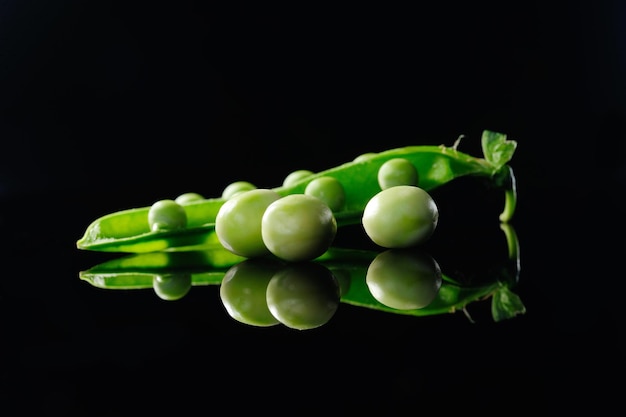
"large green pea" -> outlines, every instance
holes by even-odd
[[[418,183],[418,172],[415,166],[408,159],[399,157],[388,160],[382,164],[377,173],[377,178],[379,185],[382,190],[399,185],[411,185],[416,186]]]
[[[303,194],[292,194],[273,201],[267,208],[262,216],[261,225],[262,240],[269,251],[279,258],[288,261],[302,261],[311,260],[321,255],[328,250],[336,235],[337,229],[337,223],[332,211],[324,202],[315,197]]]
[[[270,204],[281,197],[278,193],[269,189],[253,189],[233,196],[223,203],[216,216],[215,225],[215,232],[221,244],[231,252],[244,257],[255,257],[270,254],[264,243],[261,232],[261,226],[263,214]]]
[[[185,228],[187,223],[187,216],[184,208],[173,200],[166,199],[155,202],[150,208],[148,214],[148,221],[151,231],[165,231]]]
[[[362,224],[367,234],[377,245],[388,248],[403,248],[423,243],[433,234],[438,223],[439,213],[437,205],[428,192],[416,186],[402,185],[385,189],[373,196],[366,204],[362,218]]]
[[[237,194],[241,192],[248,191],[255,189],[257,189],[257,186],[247,181],[236,181],[231,183],[225,187],[222,193],[221,197],[226,200]]]
[[[172,274],[158,275],[153,278],[153,288],[155,292],[161,299],[169,301],[177,300],[185,296],[190,290],[192,286],[192,278],[191,274],[185,273],[179,273],[177,274]]]
[[[268,284],[274,275],[281,267],[279,263],[264,259],[247,259],[231,267],[226,273],[221,283],[220,290],[220,298],[229,315],[236,320],[242,323],[254,326],[263,327],[273,326],[279,323],[269,310],[266,298],[266,292]]]
[[[435,299],[442,284],[442,274],[438,263],[428,254],[424,252],[405,249],[390,249],[377,255],[368,268],[366,276],[366,283],[373,297],[386,306],[401,310],[420,309],[426,307]]]
[[[304,194],[316,197],[323,201],[334,212],[341,211],[345,205],[346,195],[345,190],[340,181],[333,177],[327,176],[316,178],[310,181],[305,188]]]
[[[273,316],[286,326],[293,329],[304,330],[316,328],[326,324],[334,315],[340,303],[340,294],[339,285],[336,279],[329,269],[322,265],[312,262],[301,262],[289,264],[278,271],[272,278],[267,287],[266,296],[267,304]]]
[[[292,172],[285,177],[283,181],[283,187],[289,187],[293,185],[299,181],[310,176],[314,174],[312,171],[304,169],[300,169],[302,170],[297,170]]]

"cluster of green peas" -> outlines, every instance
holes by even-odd
[[[247,181],[238,181],[230,184],[223,190],[222,197],[225,201],[218,211],[215,221],[215,231],[221,244],[232,253],[248,258],[255,258],[271,254],[283,260],[292,262],[312,260],[326,252],[334,240],[337,232],[337,222],[334,214],[344,209],[346,202],[346,192],[340,181],[330,176],[316,177],[308,183],[303,193],[281,196],[273,189],[259,188]],[[433,234],[438,222],[439,213],[437,205],[428,192],[418,186],[419,175],[415,166],[407,159],[399,157],[385,161],[378,170],[377,179],[381,190],[369,200],[364,209],[362,217],[363,228],[373,242],[384,248],[404,248],[423,243]],[[147,216],[151,231],[175,230],[186,227],[187,218],[183,205],[205,197],[196,193],[185,193],[172,200],[160,200],[151,206]],[[296,170],[284,178],[283,186],[288,187],[315,173],[307,170]],[[367,153],[354,158],[355,163],[376,154]]]

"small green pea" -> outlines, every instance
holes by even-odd
[[[401,310],[420,309],[426,307],[435,299],[442,284],[442,273],[438,263],[428,254],[424,252],[405,249],[390,249],[377,255],[368,268],[366,275],[366,284],[373,297],[386,306]]]
[[[272,315],[287,327],[299,330],[305,330],[319,327],[328,322],[334,315],[338,308],[340,301],[339,283],[329,269],[320,264],[312,262],[290,263],[281,269],[272,277],[267,286],[266,301]]]
[[[433,233],[438,223],[439,213],[437,205],[428,192],[416,186],[401,185],[388,188],[379,192],[368,201],[365,207],[362,218],[362,224],[367,234],[373,242],[380,246],[388,248],[401,248],[415,245],[425,242]]]
[[[238,255],[246,257],[255,257],[270,254],[264,243],[261,232],[262,217],[269,205],[281,197],[278,193],[269,189],[254,189],[234,195],[224,202],[217,213],[215,221],[215,231],[219,241],[226,249]]]
[[[202,200],[205,198],[201,194],[193,192],[190,192],[179,195],[174,201],[179,204],[182,205],[196,201]]]
[[[357,162],[363,162],[368,160],[377,155],[377,153],[373,152],[369,152],[359,155],[353,159],[353,162],[359,163]]]
[[[402,158],[393,158],[383,163],[379,169],[377,174],[377,178],[379,185],[382,190],[399,185],[412,185],[414,186],[418,184],[418,172],[415,166],[408,159]]]
[[[333,177],[327,176],[323,176],[314,179],[305,186],[304,194],[313,196],[318,198],[331,208],[333,212],[341,211],[345,205],[346,195],[345,190],[340,181]]]
[[[168,301],[178,300],[185,296],[190,290],[192,286],[192,279],[191,274],[179,273],[181,274],[176,274],[158,275],[153,278],[153,288],[156,294],[162,299]]]
[[[148,214],[148,221],[151,231],[164,231],[181,229],[186,227],[187,221],[187,216],[184,208],[173,200],[167,199],[155,202],[150,208]]]
[[[261,258],[257,259],[247,259],[231,267],[226,273],[220,285],[220,298],[229,315],[236,320],[245,324],[261,327],[273,326],[279,323],[269,310],[266,299],[266,292],[269,281],[280,268],[281,264]]]
[[[250,190],[257,189],[257,186],[249,182],[245,181],[237,181],[232,183],[231,183],[225,187],[222,193],[222,198],[226,200],[237,194],[241,192]]]
[[[286,176],[283,182],[283,187],[289,187],[293,185],[299,181],[310,176],[314,174],[312,171],[303,169],[301,170],[297,170],[292,172]]]
[[[331,209],[322,201],[315,197],[303,194],[290,194],[274,201],[267,207],[261,221],[261,231],[262,239],[269,251],[279,258],[288,261],[297,261],[312,260],[327,251],[334,239],[337,231],[337,223]]]

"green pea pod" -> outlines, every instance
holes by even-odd
[[[517,283],[519,270],[519,246],[515,232],[509,224],[502,228],[506,236],[509,253],[507,265],[486,277],[481,277],[479,284],[462,283],[447,275],[442,274],[442,283],[433,300],[423,308],[401,310],[390,307],[378,301],[373,295],[366,281],[368,269],[379,253],[374,251],[333,248],[314,260],[349,281],[341,286],[345,289],[341,297],[341,302],[352,305],[390,313],[414,316],[431,316],[466,311],[466,307],[471,303],[492,298],[492,316],[496,322],[525,313],[525,307],[520,299],[512,290]],[[187,274],[191,274],[191,286],[219,285],[229,269],[245,259],[220,247],[208,250],[161,252],[134,254],[102,263],[78,274],[80,278],[94,286],[105,289],[142,289],[153,288],[155,277]]]
[[[428,191],[444,185],[456,178],[470,175],[492,178],[495,185],[505,190],[504,208],[500,217],[501,222],[507,222],[513,217],[516,200],[516,191],[513,171],[508,164],[518,144],[514,141],[507,140],[506,135],[485,130],[482,137],[483,158],[474,157],[457,150],[458,140],[452,147],[440,146],[411,146],[383,151],[363,160],[349,162],[304,178],[288,186],[274,188],[281,196],[304,193],[306,186],[315,178],[329,176],[338,179],[345,189],[345,209],[335,214],[338,226],[360,223],[366,203],[380,190],[377,178],[377,173],[382,164],[392,158],[402,157],[412,162],[419,172],[419,186]],[[157,251],[181,251],[215,247],[220,245],[214,232],[216,215],[226,199],[220,198],[209,198],[188,203],[184,206],[187,216],[187,228],[167,231],[151,231],[148,221],[148,214],[150,207],[134,208],[111,213],[97,219],[88,226],[83,236],[76,243],[78,249],[108,252],[128,252],[141,253]]]

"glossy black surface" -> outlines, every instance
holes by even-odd
[[[1,415],[48,415],[115,416],[162,411],[187,415],[189,410],[285,411],[290,415],[397,413],[401,410],[513,414],[609,408],[615,403],[625,349],[621,302],[623,242],[624,140],[624,7],[618,2],[575,3],[561,7],[526,1],[515,6],[475,4],[404,7],[307,7],[226,11],[201,3],[153,4],[9,1],[0,5],[0,247],[3,264],[0,274]],[[243,179],[274,188],[293,169],[321,170],[343,163],[362,153],[415,144],[451,144],[463,133],[460,149],[479,156],[482,129],[505,132],[519,144],[511,164],[518,179],[519,204],[513,223],[520,241],[521,267],[518,292],[528,313],[501,323],[492,322],[488,302],[472,306],[473,323],[462,313],[422,318],[406,317],[341,304],[331,322],[315,330],[297,331],[283,327],[255,328],[232,320],[220,302],[218,286],[195,288],[179,301],[163,301],[152,290],[107,292],[78,279],[78,272],[117,255],[78,251],[74,244],[91,220],[110,212],[142,205],[190,191],[216,196],[231,181]],[[464,179],[434,193],[441,208],[440,226],[427,247],[446,272],[467,273],[489,267],[507,247],[497,222],[501,196]],[[358,231],[338,237],[338,245],[365,246]]]

